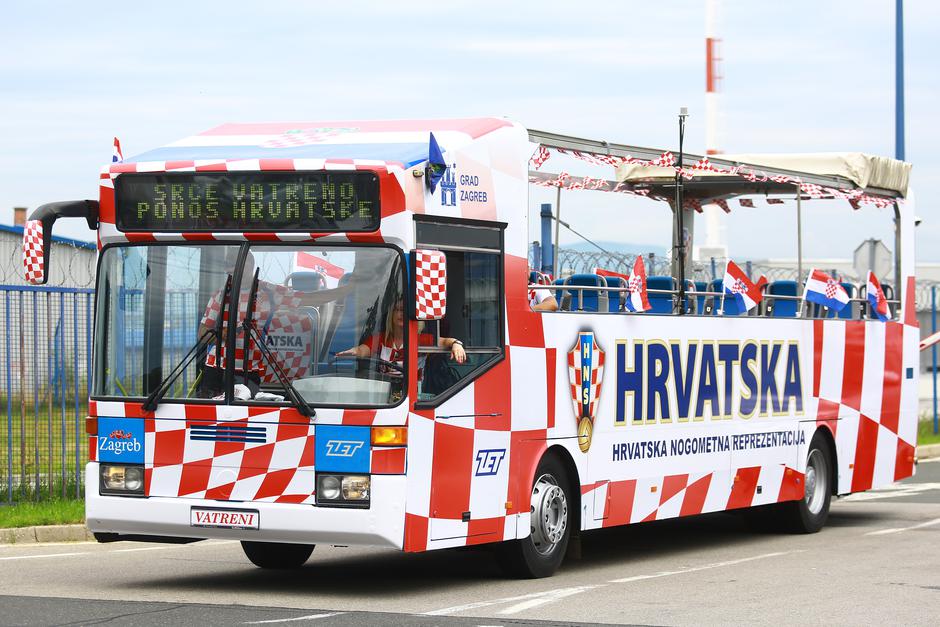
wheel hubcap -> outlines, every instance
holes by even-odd
[[[827,483],[827,471],[826,464],[821,451],[817,449],[813,449],[808,457],[805,478],[805,495],[804,497],[807,508],[812,514],[817,515],[822,509],[828,488]]]
[[[564,536],[567,527],[568,511],[568,506],[564,491],[553,476],[546,474],[538,478],[533,487],[531,499],[531,534],[536,550],[544,556],[554,551]]]

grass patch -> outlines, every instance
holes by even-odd
[[[917,445],[940,444],[940,434],[935,434],[933,430],[933,418],[926,420],[920,420],[918,426]]]
[[[0,506],[0,528],[25,527],[45,525],[84,523],[85,505],[83,500],[56,500],[33,503],[20,503],[9,506]]]
[[[87,415],[87,400],[79,404],[77,415],[74,400],[66,399],[64,411],[61,403],[32,405],[32,399],[11,398],[12,412],[8,415],[7,398],[0,399],[0,503],[9,501],[64,500],[76,496],[75,481],[81,481],[83,469],[88,457],[88,446],[84,420]]]

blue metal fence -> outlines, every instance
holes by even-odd
[[[79,288],[0,285],[0,386],[0,502],[9,503],[23,500],[82,497],[83,470],[87,458],[87,447],[84,429],[91,369],[93,304],[93,290]]]

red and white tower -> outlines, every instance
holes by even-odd
[[[705,44],[706,60],[705,132],[706,154],[711,155],[722,153],[719,147],[719,116],[718,112],[720,83],[722,79],[719,68],[720,54],[719,48],[721,41],[718,35],[718,0],[706,0]],[[721,210],[715,204],[704,207],[705,231],[704,245],[699,247],[699,260],[705,260],[711,257],[727,258],[727,245]]]

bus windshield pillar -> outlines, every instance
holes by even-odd
[[[167,251],[166,247],[155,246],[150,249],[146,259],[147,269],[144,314],[143,359],[143,394],[150,394],[160,385],[163,379],[162,367],[163,357],[163,334],[164,328]]]

